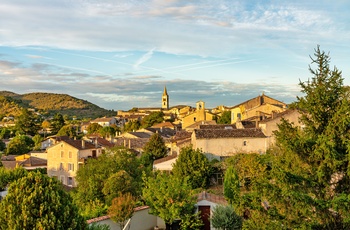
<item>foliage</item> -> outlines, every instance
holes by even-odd
[[[121,189],[121,192],[126,191],[124,187],[122,187],[120,183],[116,184],[112,184],[118,176],[124,176],[122,173],[118,174],[118,172],[123,171],[128,172],[130,178],[126,177],[125,179],[130,179],[131,186],[128,190],[135,196],[138,196],[140,192],[141,180],[141,171],[139,162],[135,154],[123,148],[113,148],[108,150],[96,159],[88,159],[87,163],[77,171],[76,179],[78,183],[78,185],[74,199],[83,213],[86,208],[85,205],[90,200],[98,200],[101,204],[105,204],[114,194],[119,192],[118,190],[110,191],[113,189]]]
[[[124,170],[121,170],[117,172],[109,176],[109,177],[105,182],[102,191],[105,196],[105,198],[106,204],[110,205],[113,199],[121,194],[129,193],[136,194],[135,188],[136,189],[133,178]]]
[[[100,129],[99,130],[100,135],[104,138],[109,137],[114,137],[116,133],[116,129],[114,127],[110,126],[106,126]]]
[[[223,112],[222,112],[221,116],[217,121],[218,124],[231,124],[231,111],[225,111]]]
[[[63,189],[61,184],[56,179],[47,177],[38,172],[30,172],[27,176],[20,179],[10,185],[7,196],[4,199],[0,204],[0,227],[2,229],[84,229],[86,225],[82,217],[78,215],[77,207],[73,205],[72,200],[68,194]]]
[[[2,104],[1,98],[5,95],[6,101],[4,104],[3,111],[7,114],[12,114],[17,115],[17,112],[21,107],[28,108],[30,107],[35,109],[41,111],[42,114],[53,115],[57,113],[60,113],[71,116],[75,115],[81,118],[93,118],[105,116],[114,116],[116,112],[103,109],[85,100],[83,100],[70,96],[66,94],[42,93],[33,93],[25,94],[21,95],[9,92],[0,91],[0,108]]]
[[[16,168],[12,170],[7,169],[3,167],[0,167],[0,191],[5,189],[7,185],[8,185],[12,182],[25,176],[28,174],[28,171],[21,167]]]
[[[195,212],[197,213],[189,214],[184,214],[181,220],[180,225],[180,229],[185,230],[201,230],[203,225],[204,225],[202,220],[200,217],[200,212]]]
[[[6,139],[10,138],[11,133],[10,129],[3,127],[4,128],[0,128],[0,139]]]
[[[143,118],[141,124],[143,128],[147,128],[153,126],[155,124],[160,123],[164,121],[164,113],[160,111],[161,112],[153,112]]]
[[[224,196],[232,203],[236,202],[239,200],[240,188],[240,183],[238,175],[234,167],[230,166],[226,169],[224,180]]]
[[[144,155],[142,157],[144,165],[152,165],[154,160],[164,157],[167,155],[168,150],[163,139],[160,134],[156,133],[152,135],[149,140],[144,147],[142,155]]]
[[[99,133],[100,129],[102,129],[102,126],[97,123],[91,123],[87,128],[88,135],[89,134]]]
[[[6,149],[6,145],[0,138],[0,152],[5,150]]]
[[[32,139],[34,143],[34,150],[40,150],[41,148],[41,143],[44,139],[41,135],[37,134],[36,134]]]
[[[209,185],[209,181],[211,170],[210,164],[208,160],[201,150],[198,149],[193,151],[192,146],[182,148],[179,156],[176,162],[173,166],[173,170],[172,171],[175,176],[181,178],[188,177],[190,181],[188,181],[191,185],[193,189],[198,188],[205,188]]]
[[[34,141],[29,137],[25,135],[18,135],[12,139],[9,143],[6,151],[7,155],[11,154],[18,155],[24,154],[29,152],[34,146]]]
[[[55,134],[58,133],[58,132],[65,124],[64,118],[63,118],[62,114],[58,113],[57,112],[52,120],[51,119],[50,126],[51,132]]]
[[[111,230],[109,225],[107,224],[103,224],[93,223],[87,226],[87,230]]]
[[[134,212],[135,200],[133,196],[129,193],[121,194],[120,192],[119,196],[115,197],[112,201],[112,205],[110,206],[108,210],[108,214],[114,222],[118,223],[120,227],[120,229],[124,229],[124,227],[128,219],[129,219],[133,216]]]
[[[125,124],[123,128],[123,132],[132,132],[137,130],[141,127],[141,123],[137,120],[135,121],[130,121]]]
[[[70,136],[68,137],[73,138],[77,136],[76,127],[73,125],[66,125],[64,126],[58,131],[57,136]]]
[[[229,205],[227,206],[217,205],[213,210],[211,221],[212,226],[217,229],[220,230],[238,230],[242,229],[242,218],[234,212],[234,211],[233,207]]]
[[[15,124],[16,130],[18,130],[22,133],[28,135],[34,136],[40,128],[38,124],[38,117],[32,112],[27,109],[23,109],[22,108],[21,113],[15,120]]]
[[[150,213],[154,215],[158,216],[164,220],[166,224],[172,224],[175,220],[179,220],[186,214],[192,214],[193,207],[196,202],[196,198],[197,197],[193,196],[190,184],[188,182],[187,178],[178,178],[168,174],[161,172],[156,172],[154,176],[144,177],[144,181],[145,185],[142,191],[143,198],[150,207],[151,209]]]
[[[282,120],[279,126],[279,130],[275,132],[277,146],[269,150],[266,155],[244,156],[237,156],[229,160],[228,164],[236,169],[241,187],[238,192],[239,198],[235,200],[230,200],[239,214],[245,216],[244,228],[254,229],[259,228],[266,228],[307,229],[350,229],[350,185],[349,155],[350,123],[350,118],[348,114],[350,110],[349,98],[343,83],[340,71],[335,68],[331,70],[329,66],[330,58],[317,47],[312,63],[317,65],[316,69],[309,68],[313,77],[305,82],[299,82],[304,96],[298,97],[293,106],[302,114],[300,120],[303,124],[303,128],[298,127],[286,120]]]

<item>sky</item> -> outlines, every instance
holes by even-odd
[[[293,1],[285,0],[146,0],[0,0],[0,91],[4,90],[22,94],[36,92],[64,93],[82,99],[87,100],[103,108],[112,110],[126,110],[136,107],[160,107],[163,89],[166,85],[170,100],[170,106],[181,105],[194,106],[197,101],[201,100],[205,102],[207,108],[213,108],[220,105],[233,106],[263,93],[286,103],[294,102],[300,93],[299,81],[305,82],[312,77],[309,71],[309,66],[316,47],[320,44],[320,48],[331,56],[331,68],[335,66],[342,71],[345,85],[350,85],[350,13],[350,1],[344,0]]]

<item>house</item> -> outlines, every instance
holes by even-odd
[[[196,104],[196,110],[193,112],[187,115],[182,118],[182,128],[185,129],[189,126],[197,122],[206,121],[211,121],[214,119],[215,115],[205,109],[205,102],[201,101],[198,101]]]
[[[244,121],[242,120],[259,121],[271,117],[273,113],[279,113],[285,111],[287,108],[287,104],[262,94],[256,97],[234,106],[230,108],[231,114],[231,123],[234,123],[239,120]]]
[[[48,176],[56,178],[61,181],[64,185],[72,187],[76,187],[77,185],[75,178],[77,170],[83,165],[88,158],[96,158],[102,154],[102,149],[94,144],[87,142],[84,140],[63,140],[50,147],[47,150],[47,170]]]
[[[228,205],[228,203],[224,197],[206,192],[205,190],[197,195],[197,205],[196,203],[197,212],[200,212],[200,215],[204,225],[202,228],[204,230],[214,230],[216,229],[212,227],[210,221],[211,216],[212,218],[212,212],[214,208],[218,205]]]
[[[157,226],[161,229],[165,229],[165,225],[164,221],[160,218],[149,213],[150,209],[149,206],[140,206],[142,207],[138,207],[134,208],[134,213],[127,227],[127,229],[132,230],[148,230],[152,229],[153,230]],[[86,221],[90,225],[94,223],[98,225],[100,225],[105,224],[109,226],[111,230],[121,230],[118,224],[111,220],[110,216],[105,216],[99,217],[92,219]]]
[[[14,169],[18,167],[22,167],[28,171],[40,168],[42,168],[46,169],[47,167],[47,160],[45,159],[40,158],[32,156],[29,154],[25,154],[21,155],[14,155],[4,156],[0,159],[3,165],[6,169]]]
[[[273,145],[275,142],[274,131],[278,130],[278,126],[281,122],[282,118],[283,119],[287,120],[292,123],[296,126],[303,127],[302,123],[299,120],[299,119],[301,115],[297,110],[292,110],[290,109],[283,112],[275,114],[273,114],[273,116],[269,118],[259,122],[259,126],[267,137],[269,137],[269,146]]]
[[[158,159],[153,162],[153,170],[168,171],[172,171],[173,165],[174,164],[175,164],[178,158],[178,154],[176,153],[173,154],[159,159]]]
[[[117,119],[114,117],[105,117],[101,118],[98,118],[89,122],[92,124],[92,123],[96,123],[102,126],[103,127],[105,127],[113,125],[117,125]]]
[[[63,140],[67,140],[71,139],[70,137],[66,136],[50,136],[48,137],[41,142],[41,150],[44,150],[53,145]]]
[[[268,141],[266,136],[261,129],[252,128],[248,129],[197,129],[193,131],[191,138],[191,142],[194,149],[200,148],[210,159],[209,155],[210,156],[220,160],[221,158],[226,157],[232,156],[238,153],[265,153],[267,148]]]

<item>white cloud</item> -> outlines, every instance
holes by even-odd
[[[155,49],[156,48],[153,48],[150,50],[140,58],[137,60],[133,67],[136,69],[138,69],[140,65],[146,62],[150,59],[152,58],[153,53]]]

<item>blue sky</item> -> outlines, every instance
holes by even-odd
[[[199,100],[205,101],[208,109],[219,105],[232,106],[263,93],[287,103],[294,101],[297,95],[300,95],[299,80],[304,81],[311,77],[307,67],[311,62],[309,57],[318,45],[331,56],[331,65],[343,71],[344,83],[349,84],[350,64],[350,16],[348,12],[350,1],[343,0],[325,1],[283,0],[279,1],[257,0],[246,1],[226,0],[136,0],[121,1],[115,0],[30,0],[1,0],[0,5],[0,90],[6,90],[18,93],[41,92],[66,93],[79,98],[87,100],[107,109],[126,110],[135,107],[159,107],[164,84],[166,85],[170,98],[170,106],[184,104],[193,106]]]

